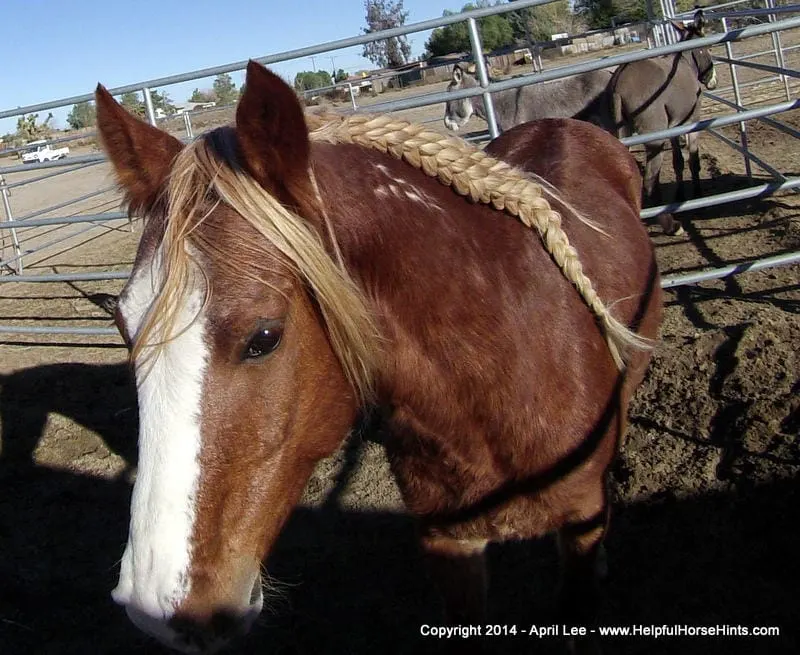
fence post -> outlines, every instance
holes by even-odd
[[[468,27],[473,55],[480,85],[485,89],[489,83],[486,67],[486,63],[483,56],[482,47],[476,21],[474,18],[468,18]],[[486,117],[489,128],[490,135],[492,139],[497,138],[499,134],[492,98],[490,93],[484,92],[483,97],[486,113]]]
[[[781,68],[786,68],[781,39],[780,32],[773,32],[771,34],[775,56],[776,65]],[[784,86],[787,101],[791,100],[791,94],[788,76],[781,75]],[[775,8],[775,0],[765,0],[765,4],[766,8]],[[778,17],[774,14],[768,14],[768,22],[775,22]]]
[[[192,125],[190,116],[188,111],[183,111],[183,115],[185,127],[187,134],[187,139],[193,139],[194,137]]]
[[[750,160],[748,156],[748,140],[745,121],[739,122],[739,128],[741,144],[744,151],[744,159],[746,174],[748,178],[752,180],[752,172]],[[741,112],[743,107],[742,98],[738,81],[738,77],[735,65],[731,63],[729,65],[733,88],[735,101],[737,106],[737,112]],[[730,40],[725,42],[726,54],[729,60],[733,60],[734,56]],[[728,29],[727,19],[723,17],[721,20],[723,31],[727,33]]]
[[[349,93],[353,110],[356,111],[358,108],[355,98],[355,97],[352,85],[350,82],[347,82],[347,86]]]
[[[646,9],[648,30],[646,30],[645,37],[646,35],[648,49],[652,49],[654,46],[659,47],[656,20],[653,10],[652,0],[646,0]]]
[[[151,92],[149,88],[145,87],[142,91],[143,91],[145,105],[147,118],[151,125],[155,126],[157,122],[156,123],[156,118],[153,104]]]
[[[5,222],[13,223],[14,221],[9,199],[9,193],[4,176],[0,174],[0,195],[2,195],[2,200],[5,216]],[[18,263],[16,273],[23,274],[23,260],[22,253],[17,233],[15,228],[10,229],[16,257]],[[3,252],[5,249],[5,234],[3,234]]]

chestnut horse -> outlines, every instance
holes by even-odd
[[[263,604],[260,568],[318,461],[339,448],[361,406],[378,406],[387,416],[387,453],[409,511],[419,519],[421,541],[446,602],[448,622],[481,622],[486,584],[483,553],[488,542],[531,538],[557,531],[564,569],[560,599],[565,621],[590,623],[595,612],[595,562],[607,523],[606,474],[624,432],[628,399],[643,375],[662,312],[659,280],[650,241],[639,219],[640,181],[634,161],[616,139],[585,123],[556,119],[514,129],[482,152],[463,142],[390,117],[306,118],[293,90],[274,74],[251,62],[234,126],[215,129],[188,146],[127,114],[101,86],[97,91],[98,129],[131,209],[147,216],[132,275],[120,297],[116,323],[131,349],[140,412],[139,465],[132,500],[130,530],[114,598],[141,629],[185,653],[211,650],[248,629]]]

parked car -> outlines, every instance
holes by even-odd
[[[54,148],[47,142],[42,140],[29,143],[29,148],[22,152],[21,156],[23,163],[40,163],[57,160],[66,157],[69,153],[69,147],[58,148]]]

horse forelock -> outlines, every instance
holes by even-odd
[[[137,365],[159,355],[164,345],[187,329],[188,325],[177,325],[180,309],[198,284],[198,276],[203,278],[204,300],[198,317],[215,292],[213,274],[214,267],[225,267],[237,274],[272,287],[268,278],[277,272],[294,274],[309,289],[320,309],[334,351],[356,393],[364,400],[371,397],[377,352],[377,331],[363,295],[342,265],[335,242],[332,246],[333,256],[326,249],[322,236],[311,222],[285,206],[247,173],[242,162],[233,127],[224,127],[212,131],[183,149],[176,159],[169,176],[166,192],[167,204],[160,247],[161,285],[137,333],[131,357]],[[225,223],[208,220],[221,204],[229,207],[268,242],[277,257],[266,257],[264,243],[255,243],[231,221]],[[224,230],[226,250],[221,252],[217,230]],[[311,187],[317,189],[311,171]]]

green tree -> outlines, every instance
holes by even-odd
[[[397,27],[404,25],[409,13],[403,10],[403,0],[365,0],[366,19],[367,27],[363,29],[366,34]],[[408,62],[411,52],[411,48],[405,35],[380,41],[364,44],[362,55],[380,67],[398,67]]]
[[[176,108],[172,103],[167,93],[154,90],[151,93],[151,97],[154,109],[161,109],[165,115],[169,116],[176,113]]]
[[[296,90],[301,91],[305,91],[334,85],[329,72],[320,70],[322,71],[306,71],[298,73],[295,77],[294,84]]]
[[[467,25],[464,21],[435,29],[426,44],[426,50],[429,56],[438,56],[456,52],[470,51],[471,47]],[[514,31],[506,15],[493,15],[478,20],[479,33],[484,51],[491,51],[514,43]],[[492,6],[488,0],[481,0],[477,3],[468,3],[462,7],[461,12]],[[455,15],[460,12],[445,10],[443,16]]]
[[[200,103],[204,103],[215,102],[214,92],[210,90],[202,90],[195,88],[190,98],[189,97],[189,102]]]
[[[426,51],[429,56],[439,56],[452,53],[468,51],[471,46],[466,22],[461,22],[434,29],[429,39],[426,43]],[[457,14],[458,12],[448,10],[444,10],[443,16],[448,16]]]
[[[146,113],[145,104],[140,98],[138,92],[131,91],[123,94],[120,99],[121,105],[129,112],[140,117],[144,117]]]
[[[96,125],[96,111],[92,102],[88,101],[84,101],[73,106],[72,110],[67,117],[67,123],[71,128],[76,130]]]
[[[566,32],[572,34],[583,32],[587,25],[583,16],[575,14],[570,7],[570,1],[562,0],[547,5],[519,10],[507,14],[513,33],[515,41],[529,42],[548,41],[553,34]],[[576,6],[583,0],[575,0]],[[590,1],[605,1],[603,0],[586,0]]]
[[[53,114],[49,112],[47,118],[41,123],[38,122],[39,116],[38,114],[21,115],[18,119],[16,136],[20,141],[25,142],[36,140],[48,137],[52,131]]]
[[[348,74],[342,69],[338,69],[335,74],[334,79],[335,82],[338,83],[347,80],[348,76]]]
[[[646,4],[645,0],[575,0],[574,7],[575,12],[584,18],[590,28],[603,28],[612,26],[612,18],[616,24],[624,22],[641,20],[647,18]]]
[[[216,76],[213,85],[213,92],[216,103],[222,106],[232,104],[237,101],[239,96],[236,87],[229,74],[225,73]]]

